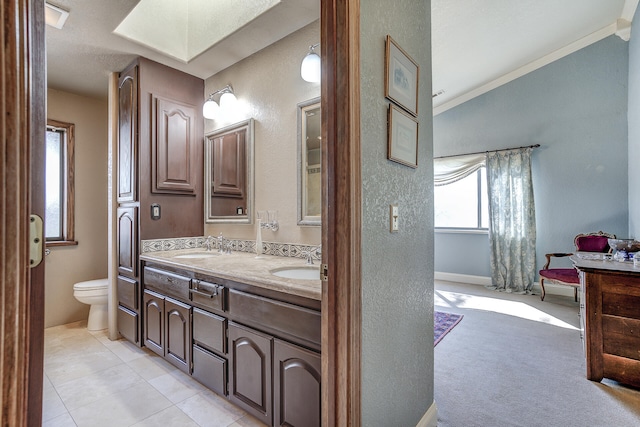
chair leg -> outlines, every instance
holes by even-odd
[[[541,300],[544,301],[545,293],[544,283],[544,279],[541,278],[540,282],[541,288]]]
[[[578,296],[576,295],[578,295],[577,291],[577,287],[574,287],[574,299],[576,303],[578,300]]]

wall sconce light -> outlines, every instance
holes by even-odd
[[[237,103],[237,99],[230,84],[210,94],[203,106],[203,116],[207,119],[213,120],[221,111],[221,109],[230,110],[234,108]],[[217,103],[213,97],[219,95],[219,99]]]
[[[319,47],[319,43],[310,46],[309,51],[303,60],[301,66],[301,76],[305,81],[310,82],[320,82],[321,78],[321,60],[319,55],[315,52],[315,48]]]

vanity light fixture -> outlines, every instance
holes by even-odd
[[[207,119],[213,120],[220,113],[221,109],[230,110],[234,108],[237,102],[237,99],[230,84],[210,94],[203,106],[203,116]],[[219,95],[219,99],[217,103],[214,97]]]
[[[319,55],[315,52],[315,48],[319,47],[319,43],[310,46],[309,51],[303,60],[301,66],[300,72],[303,79],[308,82],[320,82],[321,78],[321,60]]]

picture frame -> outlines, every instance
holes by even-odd
[[[390,103],[388,115],[388,147],[387,158],[392,161],[414,168],[418,167],[418,121],[408,113]]]
[[[386,39],[385,66],[385,97],[405,110],[415,117],[418,113],[418,99],[419,65],[387,34]]]

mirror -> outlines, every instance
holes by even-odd
[[[298,225],[311,226],[321,226],[321,220],[321,114],[321,110],[320,97],[298,104],[298,221]]]
[[[205,136],[205,223],[238,223],[251,224],[254,196],[254,119],[249,119],[212,132]]]

